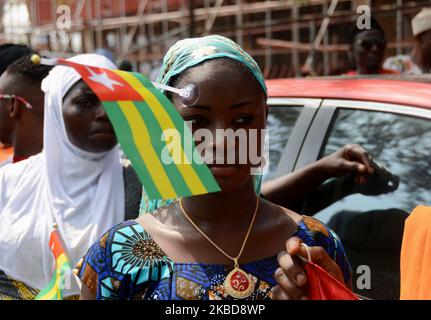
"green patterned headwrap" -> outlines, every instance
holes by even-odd
[[[205,37],[184,39],[179,41],[170,48],[164,57],[162,66],[156,82],[166,85],[170,85],[171,79],[176,76],[182,73],[188,69],[206,61],[219,58],[227,58],[232,59],[244,64],[251,72],[259,83],[267,96],[267,89],[265,83],[264,77],[256,61],[237,44],[233,41],[225,37],[218,35],[212,35]]]
[[[228,38],[218,35],[213,35],[205,37],[184,39],[179,41],[170,48],[164,57],[162,66],[156,82],[166,85],[171,85],[171,80],[176,76],[181,74],[187,70],[205,61],[221,58],[227,58],[235,60],[245,65],[259,83],[266,97],[267,95],[267,89],[265,84],[264,77],[256,61],[237,44]],[[154,211],[158,208],[173,202],[175,200],[161,200],[155,201],[149,200],[144,189],[141,204],[141,214]],[[254,175],[254,182],[256,193],[260,194],[261,180],[261,175]]]

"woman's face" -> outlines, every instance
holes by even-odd
[[[67,134],[69,139],[72,144],[80,149],[88,152],[99,153],[111,150],[117,143],[116,136],[112,125],[107,115],[101,102],[89,87],[81,80],[71,88],[64,98],[63,103],[63,117]]]
[[[261,155],[260,148],[263,142],[261,134],[266,125],[266,103],[264,93],[256,79],[236,61],[214,59],[190,69],[176,81],[175,86],[181,88],[188,84],[193,83],[197,86],[199,94],[198,98],[193,104],[186,106],[177,95],[173,95],[173,102],[182,117],[191,127],[199,150],[203,150],[202,155],[220,186],[223,192],[234,192],[250,181],[252,168],[256,167],[255,160],[250,160],[250,156]],[[247,139],[235,138],[235,134],[239,134]],[[195,135],[199,133],[211,133],[198,135],[205,138],[200,139]],[[212,162],[208,156],[208,150],[213,155]]]

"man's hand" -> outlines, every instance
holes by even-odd
[[[340,196],[358,192],[366,194],[365,192],[372,193],[377,188],[371,189],[366,182],[373,182],[374,172],[373,162],[371,156],[361,146],[354,144],[347,144],[332,154],[293,172],[270,181],[265,182],[262,186],[261,192],[264,197],[272,202],[287,208],[301,210],[308,196],[318,189],[327,180],[334,177],[344,179],[344,177],[348,178],[348,186],[341,191],[347,191]],[[327,194],[322,193],[319,189],[317,193],[323,195],[323,200],[318,201],[314,207],[313,212],[317,212],[326,207],[334,202],[332,198],[332,191],[330,188]]]
[[[367,175],[372,175],[374,171],[372,163],[372,159],[368,152],[358,145],[354,144],[348,144],[343,147],[332,154],[321,159],[316,163],[327,177],[340,177],[349,174],[354,174],[356,183],[363,184],[367,182]]]
[[[299,257],[307,258],[307,252],[305,248],[301,246],[302,240],[296,237],[291,237],[286,243],[286,251],[282,251],[278,256],[278,262],[280,267],[277,269],[274,276],[277,282],[277,286],[272,289],[272,299],[277,300],[304,300],[308,299],[307,284],[307,279],[305,271],[303,267],[303,263]],[[344,283],[342,272],[338,266],[329,256],[325,250],[321,247],[314,246],[309,248],[310,252],[311,261],[320,266],[342,283]]]

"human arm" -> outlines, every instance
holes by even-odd
[[[314,191],[327,180],[333,177],[341,177],[350,174],[354,175],[354,182],[358,184],[362,184],[366,183],[368,175],[372,175],[374,170],[370,156],[363,148],[355,144],[347,144],[336,152],[292,173],[270,181],[263,184],[261,192],[266,199],[281,206],[293,209],[297,208],[303,201],[305,197]]]

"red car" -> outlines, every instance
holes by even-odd
[[[420,204],[431,205],[431,83],[405,79],[347,78],[313,78],[307,79],[286,79],[268,80],[270,114],[268,118],[269,136],[269,169],[264,179],[271,179],[291,172],[335,151],[347,143],[357,143],[364,147],[378,164],[387,168],[363,186],[356,185],[351,177],[328,180],[319,190],[308,196],[301,208],[294,208],[303,214],[312,215],[328,224],[341,238],[353,268],[354,290],[361,295],[376,299],[399,299],[399,260],[404,221],[413,208]]]

